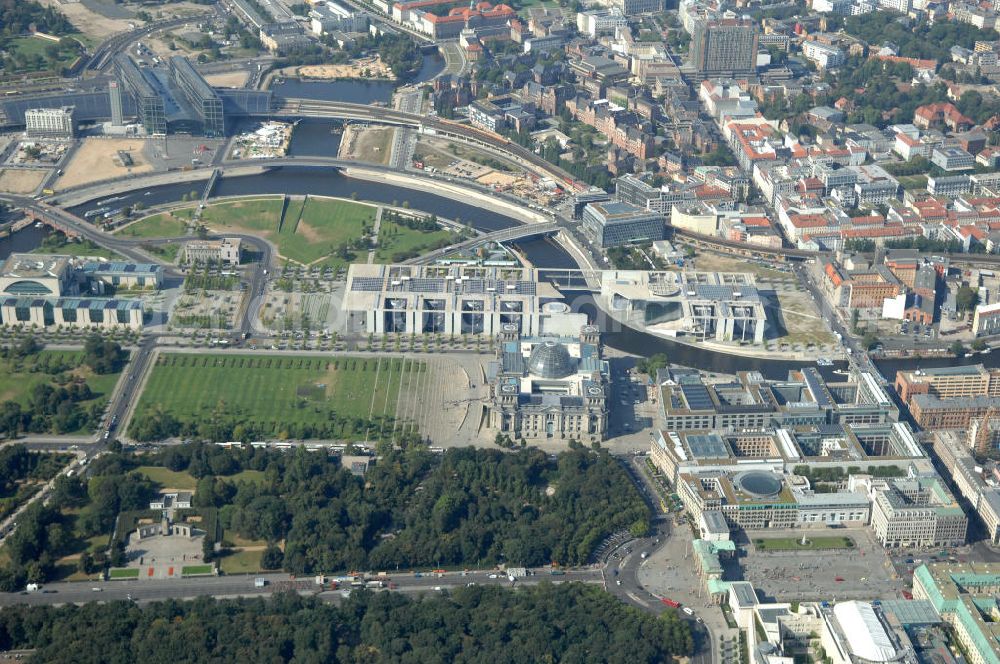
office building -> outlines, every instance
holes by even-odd
[[[610,9],[595,9],[578,12],[577,17],[577,27],[580,33],[587,35],[593,39],[601,35],[613,33],[617,27],[628,26],[628,20],[618,8]]]
[[[630,244],[663,240],[665,236],[665,226],[663,216],[658,213],[646,210],[622,202],[602,202],[588,204],[583,211],[582,230],[601,248],[615,247]]]
[[[30,137],[71,138],[76,134],[76,121],[74,117],[75,107],[69,106],[60,108],[43,108],[29,109],[25,113],[26,134]]]
[[[955,176],[928,176],[926,190],[933,196],[941,196],[954,198],[969,192],[972,187],[972,183],[971,178],[967,175],[957,175]]]
[[[975,166],[975,159],[972,154],[957,146],[949,145],[934,148],[931,153],[931,162],[942,169],[949,172],[967,170],[972,170]]]
[[[143,324],[143,306],[141,300],[101,297],[116,287],[141,288],[157,288],[162,282],[162,267],[158,265],[110,262],[102,263],[76,261],[69,256],[37,254],[12,254],[0,269],[0,324],[13,326],[32,325],[41,328],[59,325],[76,327],[109,329],[122,326],[139,330]]]
[[[986,369],[981,363],[975,365],[944,367],[898,371],[894,385],[901,400],[909,404],[914,396],[922,394],[947,399],[982,396],[993,397],[1000,397],[1000,369]]]
[[[915,571],[913,577],[913,598],[930,600],[939,615],[952,627],[954,636],[962,647],[962,651],[970,664],[1000,664],[1000,623],[996,618],[1000,611],[997,599],[1000,595],[1000,563],[942,563],[921,564]]]
[[[984,473],[984,467],[978,463],[972,453],[980,454],[985,448],[990,447],[995,451],[999,432],[996,419],[983,418],[973,422],[972,431],[939,431],[934,433],[933,440],[934,451],[952,480],[958,492],[967,502],[979,518],[986,537],[993,545],[1000,544],[1000,488],[987,483]]]
[[[713,20],[699,18],[694,21],[690,50],[691,64],[701,76],[727,76],[751,74],[755,71],[758,46],[758,29],[752,22],[733,19]]]
[[[309,13],[311,30],[315,35],[320,36],[327,33],[339,31],[344,32],[365,32],[368,28],[368,16],[363,12],[357,12],[345,6],[329,0],[314,3]]]
[[[681,431],[661,430],[654,435],[650,448],[650,459],[672,484],[682,472],[696,474],[737,469],[750,469],[789,472],[804,465],[811,470],[834,471],[850,466],[856,474],[877,473],[891,466],[899,472],[916,462],[926,463],[926,456],[906,423],[890,422],[881,424],[850,425],[846,424],[782,425],[774,424],[743,429],[720,430],[704,429]]]
[[[983,417],[1000,406],[1000,397],[981,396],[944,399],[928,394],[917,394],[910,399],[909,405],[911,414],[915,422],[922,428],[931,430],[948,429],[968,429],[973,421]]]
[[[673,372],[671,381],[659,387],[660,392],[659,407],[664,429],[673,432],[699,430],[734,431],[775,427],[820,426],[831,424],[864,425],[886,424],[899,421],[899,413],[889,396],[871,373],[855,371],[843,381],[825,381],[815,368],[805,368],[797,371],[791,371],[785,381],[768,381],[757,372],[740,372],[736,381],[710,382],[698,372]]]
[[[6,297],[0,296],[0,324],[7,326],[29,326],[40,329],[56,326],[83,328],[115,329],[123,327],[136,330],[141,329],[143,325],[143,306],[141,301],[129,299]]]
[[[986,305],[977,305],[974,312],[972,330],[976,336],[989,336],[1000,334],[1000,302]]]
[[[937,476],[882,480],[871,480],[871,489],[875,494],[872,508],[871,523],[876,539],[886,548],[943,547],[960,546],[965,543],[968,519],[964,511]]]
[[[170,70],[173,80],[189,105],[202,124],[204,135],[210,137],[219,137],[225,135],[223,104],[221,99],[198,72],[193,68],[188,59],[182,56],[172,56],[169,60]]]
[[[19,296],[58,296],[76,293],[76,285],[73,277],[70,257],[58,255],[11,254],[0,269],[0,293]]]
[[[639,14],[655,13],[662,12],[665,6],[664,0],[613,0],[613,7],[617,8],[624,16],[631,16]]]
[[[132,263],[113,261],[95,262],[91,261],[76,265],[76,269],[79,275],[85,282],[85,288],[94,293],[103,293],[107,287],[118,288],[139,289],[158,288],[162,285],[163,277],[163,267],[157,264]]]
[[[579,442],[595,442],[603,439],[607,428],[609,364],[601,356],[599,332],[595,326],[582,326],[578,337],[522,337],[513,325],[500,333],[496,360],[487,367],[487,376],[490,383],[489,426],[499,434],[514,440],[575,440]]]
[[[139,121],[148,135],[166,135],[167,127],[163,96],[146,77],[142,69],[125,53],[120,53],[113,58],[117,75],[125,91],[132,96],[135,102]]]
[[[111,125],[115,127],[121,127],[124,123],[124,116],[121,86],[117,80],[113,80],[108,83],[111,114]]]
[[[192,241],[185,244],[184,251],[186,261],[191,264],[199,263],[203,264],[240,265],[241,261],[241,250],[242,240],[238,238],[223,238],[219,240],[204,240]]]
[[[571,313],[560,292],[547,281],[539,279],[537,271],[529,268],[506,267],[429,266],[354,264],[349,267],[346,289],[342,305],[348,316],[351,329],[364,334],[470,334],[494,336],[511,326],[525,337],[574,335],[588,322],[585,313]]]
[[[802,43],[802,51],[804,56],[813,62],[821,69],[832,69],[844,64],[846,61],[846,56],[842,50],[836,47],[812,40],[808,40]]]

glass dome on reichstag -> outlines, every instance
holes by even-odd
[[[528,371],[532,374],[547,379],[559,379],[571,375],[575,370],[573,359],[569,355],[568,349],[563,344],[553,341],[546,341],[535,346],[531,352],[528,362]]]

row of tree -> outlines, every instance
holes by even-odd
[[[597,588],[578,584],[545,585],[513,591],[496,587],[464,587],[451,594],[413,600],[399,593],[354,592],[339,607],[288,593],[269,599],[155,603],[143,608],[126,601],[64,608],[15,606],[0,611],[0,649],[34,649],[38,661],[115,664],[141,661],[151,664],[219,661],[356,663],[361,662],[481,663],[508,662],[604,662],[636,664],[668,661],[693,653],[691,628],[672,611],[657,617],[621,603]]]

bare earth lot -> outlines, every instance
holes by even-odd
[[[209,85],[216,87],[241,88],[246,81],[248,76],[247,71],[242,71],[224,72],[206,75],[205,78]]]
[[[0,171],[0,191],[15,194],[25,194],[32,193],[42,182],[48,173],[48,170],[14,169],[4,169]]]
[[[41,4],[54,8],[66,15],[72,24],[83,34],[99,42],[116,33],[127,30],[130,22],[137,24],[142,22],[136,20],[114,19],[106,17],[89,9],[81,2],[63,2],[59,0],[40,0]]]
[[[144,155],[145,141],[138,139],[121,139],[85,138],[65,169],[65,173],[56,183],[56,189],[65,189],[103,180],[121,177],[131,174],[144,173],[154,169]],[[118,150],[128,151],[133,161],[133,166],[129,167],[118,166],[115,162]]]

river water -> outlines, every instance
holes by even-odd
[[[4,260],[9,257],[11,253],[20,253],[29,252],[38,247],[48,232],[48,228],[37,228],[33,226],[29,226],[6,237],[0,238],[0,260]]]

